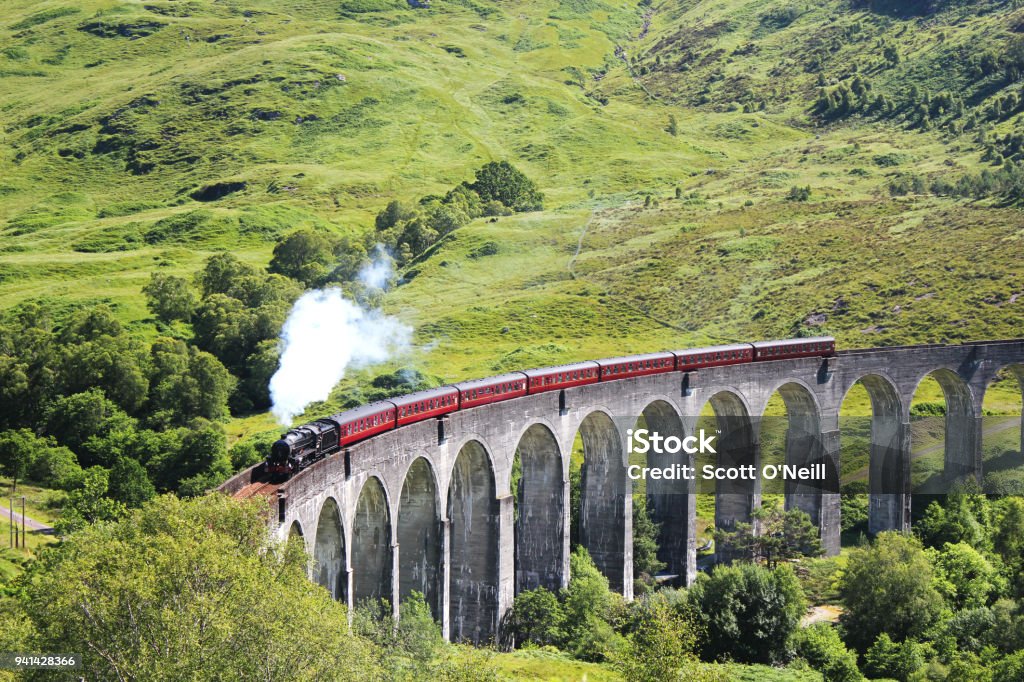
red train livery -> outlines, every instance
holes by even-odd
[[[465,409],[527,395],[527,378],[525,374],[518,372],[459,383],[454,386],[459,395],[459,409]]]
[[[356,408],[292,429],[273,444],[266,462],[266,471],[273,475],[288,476],[331,453],[385,431],[457,411],[529,395],[601,382],[675,371],[686,372],[742,363],[813,357],[830,357],[835,355],[835,340],[830,337],[817,337],[718,346],[605,359],[511,373],[414,393]]]
[[[755,360],[778,360],[812,356],[830,356],[835,354],[835,340],[830,337],[814,337],[816,338],[797,339],[763,342],[757,342],[752,344]]]
[[[710,367],[728,365],[754,361],[754,351],[751,344],[733,344],[694,349],[675,352],[677,371],[692,371]]]
[[[573,364],[529,370],[524,373],[528,380],[528,393],[532,394],[600,382],[600,368],[597,362],[588,361]]]
[[[632,377],[671,371],[675,368],[676,356],[670,352],[657,353],[599,360],[596,362],[600,368],[600,381]]]
[[[449,413],[459,409],[459,390],[451,385],[439,388],[427,390],[391,399],[397,413],[397,425],[400,426]]]

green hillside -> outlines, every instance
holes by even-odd
[[[389,202],[443,193],[488,161],[508,159],[535,181],[546,195],[545,210],[471,222],[406,267],[406,282],[386,297],[384,307],[415,327],[419,351],[401,361],[446,379],[603,354],[739,339],[831,332],[844,347],[1018,336],[1024,319],[1024,274],[1019,264],[1024,223],[1010,184],[991,179],[1014,171],[1021,81],[1015,62],[1023,11],[1003,2],[805,3],[736,0],[674,3],[434,1],[427,8],[385,1],[106,2],[8,2],[0,30],[0,119],[5,143],[0,151],[0,304],[106,302],[140,334],[156,333],[140,292],[153,271],[192,274],[211,253],[228,248],[252,264],[266,264],[276,240],[300,227],[372,240],[373,216]],[[961,197],[949,188],[988,169],[988,189]]]
[[[263,458],[280,428],[268,411],[268,380],[279,364],[277,334],[304,286],[339,283],[414,329],[412,349],[389,362],[349,373],[326,402],[309,405],[305,417],[442,382],[561,362],[667,348],[800,335],[834,334],[841,348],[1024,336],[1024,8],[1020,0],[23,0],[4,0],[0,14],[0,467],[29,493],[29,512],[78,538],[118,538],[115,524],[152,498],[163,491],[210,502],[202,493]],[[928,554],[910,538],[881,537],[888,550],[951,567],[935,592],[925,572],[911,567],[937,601],[953,600],[962,637],[936,625],[884,655],[943,661],[933,679],[974,679],[1011,650],[992,680],[1018,679],[1024,608],[1003,597],[1024,595],[1019,538],[1024,509],[955,498],[947,512],[933,507]],[[444,648],[452,670],[434,677],[534,679],[619,679],[624,643],[645,630],[644,599],[625,607],[598,582],[585,589],[607,612],[566,619],[550,594],[551,624],[587,624],[596,639],[565,650],[587,631],[574,627],[539,648],[503,654]],[[1020,490],[1020,386],[1007,378],[985,395],[985,472],[1004,490]],[[790,668],[721,663],[700,667],[700,679],[810,680],[827,655],[855,670],[857,659],[827,625],[808,636]],[[927,379],[914,397],[913,483],[926,491],[943,466],[944,407],[938,383]],[[848,492],[864,491],[870,445],[868,392],[857,387],[844,404],[842,472]],[[846,547],[841,559],[800,560],[803,588],[833,621],[841,576],[871,553]],[[377,244],[394,246],[402,279],[379,297],[350,281]],[[504,202],[477,193],[482,169],[504,168],[522,171],[529,200]],[[0,556],[0,601],[25,590],[10,585],[29,557],[11,550]],[[978,570],[978,608],[957,594],[956,562],[965,555]],[[866,499],[844,495],[845,537],[848,545],[866,524]],[[760,433],[765,460],[783,456],[782,420]],[[397,660],[391,626],[376,627],[380,656]],[[306,621],[313,606],[246,610]],[[200,550],[226,555],[190,535],[177,556],[186,563]],[[637,504],[638,548],[658,534]],[[699,499],[699,530],[712,525],[714,496]],[[778,663],[795,652],[756,658],[725,647],[729,659]],[[972,546],[985,549],[1014,585],[1003,584]],[[945,544],[938,518],[946,514],[962,545]],[[277,595],[273,581],[253,572],[260,598]],[[48,599],[33,598],[46,629],[53,630]],[[909,677],[872,659],[873,677]],[[317,588],[326,614],[345,615]],[[776,394],[767,411],[776,418],[786,409]],[[12,646],[27,632],[3,625]],[[289,242],[301,261],[282,267]],[[572,487],[584,452],[578,437]]]

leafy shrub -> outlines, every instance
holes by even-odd
[[[893,641],[887,633],[881,633],[865,654],[865,673],[872,678],[890,678],[905,681],[926,664],[928,651],[926,646],[910,638],[898,643]]]
[[[731,659],[741,662],[757,662],[768,663],[786,660],[788,641],[797,628],[807,605],[801,587],[789,565],[782,565],[772,570],[753,564],[739,564],[730,566],[719,565],[709,574],[701,574],[691,589],[690,598],[708,635],[702,645],[703,657],[709,660]]]
[[[516,211],[524,211],[541,210],[543,203],[543,196],[532,181],[507,161],[487,163],[476,172],[476,180],[468,186],[472,189],[485,201],[496,200]]]
[[[936,622],[944,606],[942,597],[935,587],[932,561],[916,538],[892,532],[880,533],[871,547],[856,548],[851,551],[840,589],[846,608],[841,620],[846,630],[846,641],[859,650],[864,651],[884,633],[900,641],[923,634]]]
[[[847,649],[835,628],[827,623],[818,623],[798,631],[793,638],[793,645],[797,656],[805,659],[812,668],[821,672],[825,682],[857,682],[863,678],[858,669],[856,652]]]
[[[798,187],[800,186],[792,186],[786,198],[791,201],[801,202],[805,202],[809,200],[811,194],[811,190],[810,186]]]

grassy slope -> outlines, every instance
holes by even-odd
[[[910,132],[898,124],[861,121],[816,129],[807,115],[815,76],[797,67],[819,37],[860,21],[863,34],[899,43],[904,65],[875,76],[880,88],[895,87],[945,47],[986,37],[1013,12],[912,23],[850,11],[835,1],[813,9],[784,30],[764,31],[762,17],[779,2],[656,3],[650,31],[642,37],[639,11],[603,2],[480,3],[436,2],[431,10],[409,10],[403,3],[253,2],[136,4],[109,0],[76,3],[77,13],[60,14],[61,3],[11,2],[5,12],[0,111],[5,139],[0,174],[0,306],[37,298],[111,301],[125,319],[151,334],[139,289],[154,268],[191,273],[209,252],[229,247],[254,262],[266,262],[275,236],[306,224],[337,231],[363,230],[385,201],[445,190],[487,159],[509,158],[537,180],[548,195],[548,211],[469,225],[411,268],[409,282],[389,295],[385,307],[415,326],[420,349],[402,362],[450,379],[539,364],[649,349],[820,331],[834,333],[843,346],[1017,336],[1024,320],[1024,285],[1018,260],[1023,224],[1018,210],[926,197],[891,200],[883,187],[893,173],[979,167],[978,148],[968,136]],[[616,43],[648,64],[655,55],[678,58],[679,31],[702,58],[690,72],[656,72],[640,79],[658,99],[647,96],[613,52]],[[871,39],[857,39],[834,54],[826,69],[830,79],[874,58]],[[729,111],[735,75],[754,74],[744,87],[769,101],[763,112]],[[213,182],[246,182],[245,189],[214,202],[194,202],[188,194]],[[199,210],[196,229],[162,237],[147,234],[157,222]],[[237,423],[239,435],[271,426],[259,415]],[[813,187],[806,204],[784,199],[793,184]],[[474,259],[467,254],[488,240],[499,244],[498,254]],[[705,29],[727,20],[731,30],[708,38]],[[729,53],[748,41],[759,47],[748,56]],[[669,114],[678,118],[678,136],[665,131]],[[660,199],[659,207],[642,207],[647,192]],[[708,87],[708,74],[718,69],[726,77]],[[709,102],[696,107],[694,97],[706,89]]]

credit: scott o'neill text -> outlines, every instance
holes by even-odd
[[[652,467],[633,464],[626,469],[630,479],[676,480],[736,480],[776,479],[808,481],[826,481],[826,467],[822,462],[803,466],[767,464],[760,467],[760,471],[753,465],[729,466],[704,465],[699,468],[694,465],[675,463],[662,467]],[[674,436],[663,437],[658,433],[643,429],[629,429],[627,433],[629,454],[677,454],[681,452],[688,454],[717,454],[714,443],[716,436],[708,434],[702,429],[699,434],[682,438]]]

